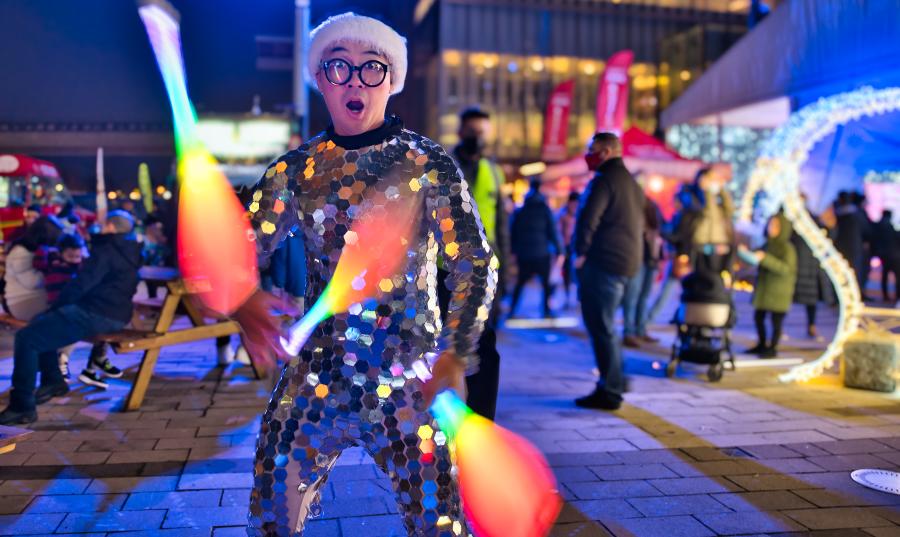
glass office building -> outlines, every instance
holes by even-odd
[[[631,85],[627,123],[652,133],[656,130],[658,113],[745,31],[748,2],[720,0],[562,0],[492,1],[441,0],[419,2],[415,11],[416,24],[411,37],[412,67],[410,73],[420,94],[416,105],[418,127],[447,147],[455,145],[459,110],[476,103],[493,113],[496,126],[492,149],[497,158],[507,161],[531,161],[539,158],[543,131],[543,116],[547,100],[555,85],[570,78],[575,80],[574,101],[570,117],[568,146],[571,153],[580,152],[595,129],[595,109],[599,77],[609,56],[621,49],[631,49],[636,57],[629,72]]]

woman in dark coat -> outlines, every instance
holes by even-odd
[[[796,250],[797,264],[797,278],[793,295],[793,303],[804,305],[806,309],[807,319],[807,333],[809,337],[816,338],[818,334],[815,324],[816,320],[817,306],[822,297],[821,287],[822,270],[818,261],[804,239],[797,233],[791,235],[790,241]],[[814,218],[817,224],[820,223]]]

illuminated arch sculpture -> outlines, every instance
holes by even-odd
[[[859,328],[865,314],[877,315],[885,311],[866,308],[863,304],[854,271],[808,214],[800,197],[799,183],[800,171],[814,146],[836,130],[838,126],[863,118],[900,110],[900,88],[876,89],[866,87],[861,89],[824,98],[793,113],[785,125],[775,130],[763,146],[742,198],[739,219],[749,223],[753,216],[753,201],[755,194],[761,190],[766,193],[760,208],[763,216],[768,218],[783,206],[786,217],[792,222],[794,229],[808,244],[835,288],[839,305],[839,317],[834,339],[818,359],[793,368],[778,377],[783,381],[804,381],[818,376],[828,369],[841,354],[845,340]]]

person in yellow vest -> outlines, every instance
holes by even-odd
[[[500,301],[504,288],[504,262],[509,243],[508,216],[503,204],[501,186],[505,181],[505,176],[499,166],[485,156],[487,141],[491,128],[490,115],[479,107],[464,109],[460,114],[459,143],[451,153],[468,184],[484,226],[485,234],[494,253],[500,262],[500,277],[491,313],[480,338],[477,351],[480,365],[478,372],[466,378],[467,390],[467,403],[476,413],[493,420],[495,415],[499,381],[499,356],[496,343],[496,330]],[[442,314],[446,316],[451,293],[444,283],[447,273],[439,269],[438,299]]]

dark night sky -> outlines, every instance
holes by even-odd
[[[0,121],[29,122],[56,121],[170,121],[163,86],[134,2],[125,0],[2,0],[0,14],[4,29],[0,34],[0,66],[8,82],[0,85]],[[190,93],[198,112],[240,113],[249,111],[254,95],[260,95],[264,111],[271,112],[291,102],[291,72],[261,71],[256,68],[256,35],[293,36],[293,0],[171,0],[181,13],[183,44]],[[372,2],[313,2],[312,22],[313,26],[328,15],[352,9],[370,14]],[[410,0],[382,3],[390,11],[411,16]],[[373,13],[393,24],[391,12]]]

